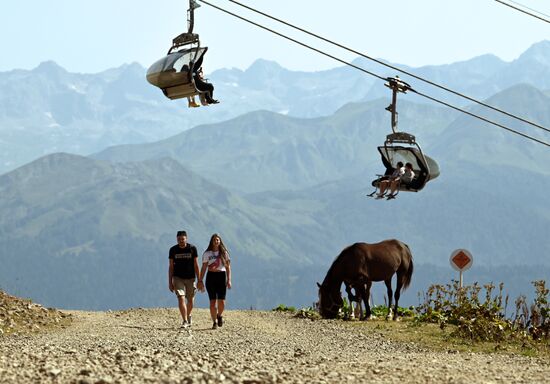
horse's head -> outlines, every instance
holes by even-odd
[[[334,288],[324,284],[322,285],[318,283],[319,291],[319,312],[323,318],[328,318],[332,319],[337,317],[340,309],[343,305],[343,300],[340,291],[338,287]]]

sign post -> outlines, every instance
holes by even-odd
[[[449,260],[451,265],[455,270],[459,271],[459,279],[460,289],[463,285],[463,272],[471,267],[473,263],[473,257],[470,252],[465,249],[457,249],[451,253]]]

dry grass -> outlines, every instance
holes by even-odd
[[[550,345],[546,342],[531,342],[527,344],[513,340],[498,342],[481,342],[468,340],[452,336],[455,327],[450,325],[441,330],[437,324],[429,323],[415,324],[411,319],[402,319],[396,322],[379,319],[364,322],[358,321],[345,322],[353,327],[363,328],[368,332],[377,333],[391,340],[408,343],[414,343],[425,348],[440,351],[445,351],[451,353],[461,352],[517,354],[545,359],[550,361]]]

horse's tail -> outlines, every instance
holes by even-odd
[[[405,289],[409,286],[412,279],[413,269],[414,269],[413,264],[412,254],[407,244],[404,244],[406,248],[406,254],[408,255],[409,261],[409,265],[408,269],[403,277],[402,287]]]

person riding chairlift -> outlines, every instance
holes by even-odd
[[[398,161],[397,168],[394,172],[391,177],[387,180],[383,180],[380,184],[380,192],[376,198],[379,199],[383,198],[386,191],[389,183],[390,189],[390,193],[386,199],[394,199],[397,193],[396,193],[401,184],[402,183],[407,185],[411,183],[414,179],[415,175],[412,164],[409,162],[406,163],[404,168],[402,167],[403,163]]]
[[[213,99],[213,95],[214,87],[211,83],[206,82],[204,78],[202,67],[201,67],[194,73],[194,78],[195,84],[198,90],[202,92],[200,96],[201,101],[202,105],[216,104],[220,101]],[[202,96],[204,95],[204,101]]]
[[[403,163],[404,162],[399,161],[396,167],[393,172],[388,179],[382,180],[379,187],[380,191],[376,198],[376,199],[380,199],[384,197],[386,191],[394,182],[398,181],[401,176],[405,173],[405,169]]]

